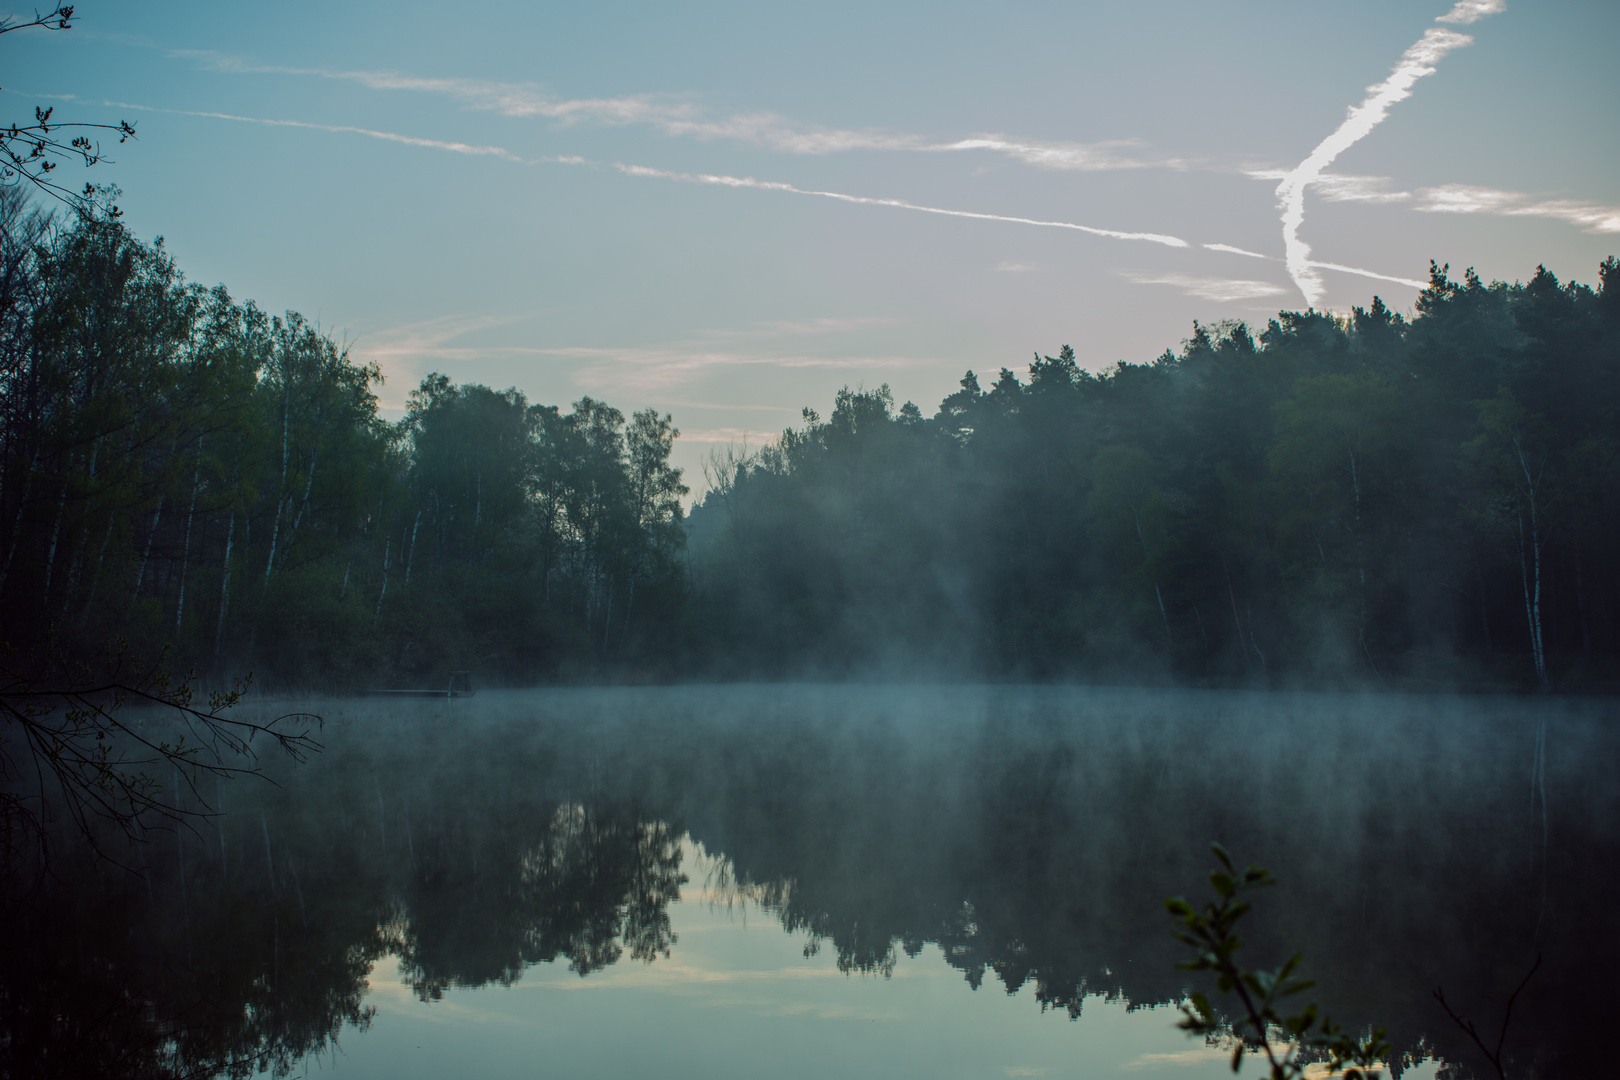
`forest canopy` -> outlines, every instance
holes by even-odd
[[[763,450],[712,455],[701,502],[683,514],[688,485],[670,461],[675,418],[650,408],[631,415],[586,396],[565,408],[435,373],[425,377],[394,424],[378,415],[379,369],[358,363],[319,326],[187,281],[161,242],[140,241],[110,212],[53,222],[12,187],[0,192],[0,597],[14,649],[53,634],[70,648],[93,651],[119,635],[217,676],[252,669],[270,684],[333,688],[437,681],[448,668],[471,668],[487,681],[622,678],[922,676],[1276,685],[1598,686],[1615,678],[1620,594],[1615,405],[1620,399],[1620,263],[1604,261],[1596,289],[1539,270],[1525,283],[1488,282],[1436,265],[1410,319],[1376,299],[1351,313],[1283,312],[1262,327],[1198,324],[1179,351],[1090,373],[1069,346],[983,383],[971,370],[931,416],[883,388],[839,390],[825,419],[814,410]]]
[[[1376,299],[1346,316],[1283,311],[1256,335],[1243,323],[1197,326],[1178,352],[1089,374],[1069,348],[1033,359],[1022,376],[1003,366],[987,390],[971,370],[930,420],[909,402],[896,412],[889,390],[840,392],[827,421],[807,410],[804,425],[753,456],[723,460],[690,524],[698,639],[724,643],[709,655],[769,670],[859,671],[875,662],[938,674],[1262,684],[1592,685],[1613,677],[1616,648],[1616,407],[1620,395],[1620,264],[1606,260],[1596,290],[1537,271],[1527,283],[1509,285],[1435,266],[1409,320]]]

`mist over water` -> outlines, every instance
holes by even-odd
[[[1169,1078],[1323,1080],[1343,1054],[1389,1080],[1552,1080],[1612,1076],[1620,846],[1620,162],[1605,108],[1620,4],[1483,1],[1240,7],[1175,1],[951,10],[793,5],[747,12],[497,3],[477,20],[377,18],[367,5],[168,7],[0,14],[10,125],[0,111],[0,1078],[416,1077]],[[1028,65],[1032,27],[1064,60]]]
[[[1604,1007],[1620,947],[1605,930],[1619,874],[1614,705],[1574,700],[997,687],[741,686],[482,693],[472,701],[307,702],[326,717],[326,750],[306,764],[207,791],[225,813],[196,831],[154,831],[122,858],[136,873],[95,861],[65,836],[52,847],[52,875],[14,872],[7,904],[3,1018],[8,1075],[207,1075],[268,1064],[287,1072],[441,1076],[446,1062],[487,1052],[487,1070],[564,1066],[611,1075],[655,1066],[668,1075],[832,1074],[1085,1075],[1224,1074],[1224,1058],[1174,1031],[1174,1009],[1190,985],[1161,903],[1166,894],[1205,898],[1212,840],[1276,872],[1282,884],[1261,896],[1245,933],[1249,966],[1269,966],[1300,950],[1322,1006],[1349,1029],[1387,1025],[1397,1061],[1437,1057],[1473,1073],[1483,1066],[1429,995],[1435,986],[1493,1037],[1504,1003],[1539,954],[1544,963],[1517,1003],[1505,1046],[1516,1067],[1547,1076],[1596,1074],[1609,1054]],[[618,1024],[627,1015],[657,1031],[662,1057]],[[994,1055],[1020,1040],[1025,1059]]]

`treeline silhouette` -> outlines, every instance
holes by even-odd
[[[1179,353],[1088,374],[1069,347],[983,385],[971,371],[933,417],[881,390],[841,390],[827,420],[810,411],[772,446],[711,456],[706,495],[685,521],[672,417],[582,398],[567,411],[433,373],[410,395],[406,417],[392,425],[378,416],[379,368],[358,363],[322,328],[186,281],[160,241],[146,244],[104,212],[54,224],[10,188],[0,198],[0,592],[10,644],[21,649],[53,632],[70,650],[96,651],[117,635],[215,675],[251,669],[274,682],[339,688],[381,682],[436,685],[447,668],[474,668],[485,679],[912,675],[1284,684],[1597,685],[1614,679],[1620,642],[1615,405],[1620,398],[1620,263],[1605,261],[1596,290],[1538,271],[1527,284],[1490,283],[1437,266],[1409,321],[1377,300],[1349,315],[1282,313],[1256,336],[1239,322],[1197,327]]]
[[[1618,601],[1616,406],[1620,401],[1620,263],[1604,261],[1599,290],[1560,281],[1542,267],[1527,284],[1487,283],[1437,265],[1410,321],[1376,300],[1348,316],[1283,312],[1255,336],[1240,322],[1198,327],[1177,354],[1088,374],[1067,345],[1056,357],[1036,356],[1024,379],[1005,367],[987,389],[971,370],[931,420],[909,402],[896,411],[888,388],[841,391],[827,420],[806,409],[802,426],[754,453],[716,456],[706,497],[689,522],[699,637],[738,672],[895,670],[1253,683],[1590,684],[1615,677]]]
[[[431,375],[411,394],[405,419],[390,425],[377,415],[378,367],[358,364],[327,334],[295,313],[272,318],[252,304],[185,281],[161,242],[147,245],[106,215],[86,215],[59,229],[9,189],[0,194],[4,264],[0,271],[0,588],[9,639],[19,649],[53,628],[62,642],[92,651],[118,634],[146,647],[172,643],[179,661],[217,672],[253,669],[306,685],[351,685],[360,679],[439,679],[447,665],[518,678],[635,654],[618,640],[668,623],[682,600],[680,472],[667,464],[676,429],[650,409],[631,417],[586,396],[569,410],[531,404],[516,390],[500,392]]]

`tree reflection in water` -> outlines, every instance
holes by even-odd
[[[1603,1070],[1607,990],[1620,963],[1607,901],[1620,879],[1615,733],[1600,708],[1544,701],[1476,702],[1007,691],[739,688],[492,696],[479,717],[337,715],[329,753],[271,786],[227,788],[225,818],[197,834],[153,833],[140,851],[141,876],[60,854],[56,877],[9,880],[0,977],[1,1071],[8,1075],[246,1075],[263,1066],[283,1072],[369,1022],[366,977],[388,955],[420,999],[432,1003],[450,987],[516,983],[531,963],[563,962],[582,977],[624,960],[651,962],[677,948],[668,906],[681,897],[684,835],[723,859],[706,884],[716,894],[764,907],[845,971],[884,975],[934,942],[971,987],[1030,988],[1041,1006],[1079,1017],[1088,995],[1145,1005],[1178,1001],[1187,987],[1160,900],[1200,888],[1212,838],[1276,869],[1284,883],[1261,901],[1248,951],[1256,963],[1303,950],[1324,1006],[1347,1027],[1383,1022],[1400,1053],[1442,1055],[1465,1077],[1481,1066],[1429,996],[1438,981],[1461,1012],[1493,1018],[1538,951],[1547,963],[1519,1002],[1507,1044],[1516,1074],[1589,1075]],[[1526,786],[1538,714],[1547,717],[1548,819],[1530,818]]]
[[[454,844],[426,845],[411,884],[397,950],[401,971],[422,1000],[437,1000],[449,986],[512,985],[530,964],[566,959],[569,969],[583,976],[617,962],[627,951],[633,959],[649,962],[668,953],[675,941],[667,909],[687,879],[681,872],[680,833],[665,822],[642,819],[622,805],[594,811],[579,803],[558,804],[540,837],[524,849],[486,854],[480,882],[477,869]]]
[[[459,799],[432,801],[411,781],[383,784],[374,770],[339,750],[338,757],[290,778],[284,789],[232,790],[226,797],[243,801],[203,833],[152,834],[142,849],[138,876],[70,849],[44,878],[8,882],[5,947],[0,954],[0,1076],[246,1076],[265,1069],[279,1075],[335,1046],[344,1027],[366,1030],[373,1012],[363,1004],[372,965],[389,955],[420,999],[432,1002],[452,986],[512,985],[532,963],[563,960],[581,977],[628,956],[645,962],[668,954],[675,941],[667,910],[683,883],[679,828],[620,802],[591,804],[549,797],[540,789],[515,800],[476,785],[458,786]],[[430,781],[439,777],[395,770],[395,775]]]

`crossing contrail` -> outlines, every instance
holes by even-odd
[[[678,182],[773,191],[831,199],[847,203],[880,206],[944,216],[1069,230],[1114,239],[1149,242],[1174,248],[1192,248],[1186,240],[1166,234],[1108,229],[1071,222],[935,207],[899,199],[862,196],[800,187],[783,182],[718,174],[676,172],[646,166],[618,163],[613,166],[626,175],[663,179]],[[501,146],[432,139],[364,127],[246,116],[216,111],[169,109],[104,99],[103,105],[142,111],[359,136],[464,155],[495,158],[518,164],[548,163],[586,166],[594,163],[575,155],[524,158]],[[1306,261],[1307,270],[1325,269],[1422,288],[1427,283],[1336,263]],[[1276,258],[1223,243],[1203,243],[1201,248],[1271,261]],[[1489,3],[1493,0],[1472,0],[1479,3]]]
[[[1387,117],[1392,106],[1410,96],[1414,85],[1421,78],[1435,72],[1438,61],[1453,49],[1471,44],[1474,38],[1443,27],[1432,27],[1404,53],[1387,80],[1368,88],[1366,99],[1351,108],[1342,124],[1316,147],[1306,159],[1284,176],[1276,191],[1282,216],[1286,271],[1312,307],[1322,297],[1323,285],[1310,258],[1311,248],[1300,238],[1306,189],[1320,178],[1327,167],[1345,150],[1364,137]],[[1436,22],[1466,24],[1505,9],[1505,0],[1459,0],[1448,13],[1437,18]]]

